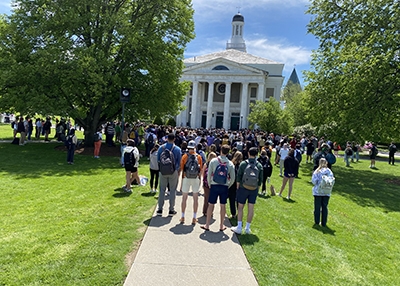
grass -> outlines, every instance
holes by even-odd
[[[75,155],[75,165],[66,165],[66,153],[55,149],[56,144],[29,144],[23,147],[4,143],[0,145],[0,159],[2,163],[0,167],[0,191],[2,195],[0,206],[2,217],[0,221],[0,285],[121,285],[128,273],[130,260],[144,234],[154,209],[156,201],[143,187],[136,187],[132,195],[127,196],[119,192],[124,182],[125,171],[118,165],[118,158],[106,157],[96,160],[90,156]],[[140,173],[148,176],[148,167],[146,159],[141,161]]]
[[[310,177],[312,170],[312,164],[301,163],[300,179],[295,180],[292,201],[276,197],[258,197],[252,228],[254,234],[239,237],[247,257],[260,285],[398,285],[400,278],[398,270],[400,266],[400,239],[398,234],[400,203],[400,177],[392,174],[399,174],[399,167],[388,165],[386,160],[378,162],[375,170],[369,169],[369,161],[362,161],[352,164],[350,168],[345,167],[343,161],[339,159],[332,169],[337,179],[329,205],[328,227],[313,227],[313,197],[311,191]],[[282,180],[277,176],[280,172],[276,167],[273,174],[272,182],[279,190]],[[284,195],[288,194],[286,188]],[[398,184],[389,183],[394,181]]]
[[[2,196],[0,203],[0,285],[122,285],[134,255],[148,225],[157,201],[146,187],[135,187],[132,195],[127,196],[119,192],[124,180],[124,172],[118,164],[118,158],[102,156],[98,161],[89,156],[75,155],[75,165],[66,165],[66,153],[55,149],[56,144],[28,144],[24,147],[3,143],[0,147],[0,192]],[[255,215],[252,225],[253,234],[239,236],[243,248],[260,285],[398,285],[400,253],[399,223],[400,215],[399,193],[400,189],[399,165],[389,166],[386,161],[377,161],[377,169],[368,169],[369,161],[364,160],[347,168],[339,158],[332,169],[337,179],[329,206],[328,228],[313,227],[313,200],[310,179],[313,165],[302,162],[300,170],[300,179],[295,180],[292,202],[276,197],[259,197],[255,209]],[[278,191],[281,183],[279,171],[275,166],[271,182]],[[148,160],[140,160],[139,173],[148,177]],[[12,129],[6,125],[0,127],[0,138]]]

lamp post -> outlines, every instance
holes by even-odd
[[[189,117],[188,124],[187,124],[190,128],[192,124],[191,121],[192,112],[190,110],[189,115]]]
[[[125,103],[129,103],[130,101],[130,96],[131,92],[130,88],[121,88],[120,95],[120,101],[122,104],[122,110],[121,127],[123,131],[124,129],[124,115]]]
[[[242,129],[243,115],[240,115],[240,129]]]
[[[212,112],[212,120],[210,128],[211,126],[212,128],[212,126],[214,123],[214,112]]]

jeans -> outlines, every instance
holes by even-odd
[[[68,150],[67,153],[67,162],[69,162],[73,163],[74,158],[75,144],[72,144]]]
[[[330,196],[314,196],[314,220],[315,224],[319,224],[321,220],[321,226],[326,226],[328,214],[328,209],[327,207],[329,202]],[[321,217],[321,213],[322,211],[322,215]]]

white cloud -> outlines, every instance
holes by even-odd
[[[301,46],[288,45],[284,42],[274,42],[264,38],[260,38],[255,40],[247,40],[246,43],[248,53],[265,58],[275,61],[280,62],[285,64],[285,70],[292,70],[294,65],[309,65],[310,60],[311,51]]]

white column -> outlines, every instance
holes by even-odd
[[[207,121],[206,128],[208,128],[213,124],[212,119],[213,121],[212,115],[213,109],[213,105],[214,87],[214,82],[208,82],[209,86],[208,90],[208,94],[207,111],[207,118],[206,123]]]
[[[244,82],[243,84],[242,82],[242,86],[241,105],[241,120],[242,118],[241,127],[243,128],[247,128],[248,126],[248,121],[247,119],[249,106],[248,99],[248,87],[249,83]]]
[[[193,84],[192,93],[192,101],[191,112],[190,121],[190,125],[192,128],[196,128],[199,126],[196,126],[196,119],[198,115],[199,109],[199,108],[197,105],[198,92],[198,88],[199,82],[197,81],[193,81],[192,84]]]
[[[223,127],[225,130],[229,129],[230,125],[230,107],[231,89],[231,82],[226,82],[226,87],[224,101],[224,108],[223,123]]]
[[[263,83],[259,83],[258,85],[258,89],[257,100],[260,101],[265,102],[265,84]]]

